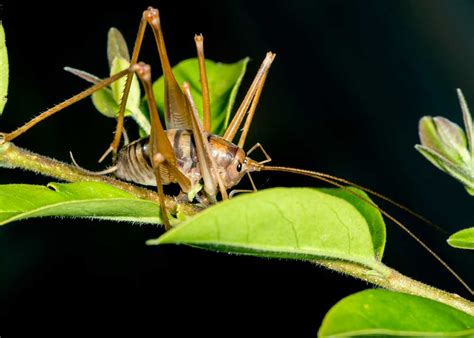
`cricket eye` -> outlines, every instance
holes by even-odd
[[[242,164],[240,163],[239,162],[236,168],[237,172],[241,172],[242,168]]]

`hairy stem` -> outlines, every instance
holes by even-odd
[[[389,290],[410,294],[430,299],[445,304],[474,316],[474,303],[455,294],[444,291],[412,279],[380,263],[380,268],[375,271],[364,266],[349,262],[322,259],[313,262],[329,269],[343,273]]]
[[[84,169],[40,155],[18,147],[10,142],[6,142],[0,145],[0,167],[11,168],[18,168],[39,173],[43,175],[52,177],[69,182],[100,182],[108,184],[123,190],[139,198],[149,200],[158,203],[159,199],[158,194],[154,191],[121,181],[108,176],[100,176]],[[180,204],[180,210],[187,215],[191,215],[196,214],[199,210],[194,206],[190,204]],[[178,203],[175,198],[167,196],[165,198],[166,208],[171,211],[176,210]]]
[[[18,147],[9,141],[0,145],[0,167],[24,169],[69,182],[100,182],[108,184],[128,192],[137,197],[158,203],[159,198],[156,192],[105,176],[99,176],[87,170],[40,155]],[[340,272],[390,290],[416,295],[437,301],[448,305],[474,316],[474,303],[459,296],[436,288],[414,280],[380,263],[376,270],[349,262],[320,259],[314,262],[331,270]],[[180,204],[180,209],[187,215],[195,214],[200,210],[190,204]],[[176,210],[178,203],[174,198],[166,196],[165,203],[168,210]]]

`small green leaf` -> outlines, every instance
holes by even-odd
[[[115,58],[120,58],[124,59],[129,62],[130,60],[130,56],[128,48],[125,40],[123,36],[119,30],[114,27],[111,27],[108,32],[107,47],[107,55],[109,64],[109,68],[113,68],[113,63]]]
[[[0,20],[0,116],[4,109],[7,99],[8,90],[9,72],[8,58],[7,49],[5,41],[5,34],[2,23]]]
[[[92,94],[92,101],[97,110],[107,117],[116,117],[119,110],[119,106],[121,102],[126,81],[126,76],[109,85],[111,90],[107,88],[100,90]],[[125,41],[121,33],[115,28],[111,28],[108,33],[107,53],[111,76],[129,67],[130,63],[130,59],[128,49]],[[126,105],[125,116],[131,116],[136,121],[140,128],[145,134],[149,134],[150,130],[150,124],[148,118],[140,108],[141,102],[141,96],[140,85],[134,73]],[[77,69],[74,74],[78,75]]]
[[[432,337],[474,337],[474,317],[441,303],[416,296],[383,290],[366,290],[346,297],[331,308],[324,318],[318,333],[318,337],[377,336],[398,336],[411,337],[415,336]]]
[[[109,88],[105,88],[92,94],[92,101],[96,109],[102,114],[107,117],[112,118],[116,117],[120,108],[119,104],[115,100],[113,96],[112,92]],[[124,116],[131,116],[137,123],[140,128],[140,135],[144,135],[140,137],[143,137],[149,135],[150,129],[150,124],[148,119],[143,113],[141,109],[137,108],[137,109],[129,107],[134,110],[126,109]]]
[[[472,118],[464,97],[460,89],[456,89],[460,103],[466,130],[465,131],[456,124],[443,117],[435,117],[425,116],[419,120],[419,135],[421,144],[414,147],[426,158],[433,164],[462,183],[469,194],[474,195],[474,157],[473,141],[474,135]]]
[[[139,108],[141,100],[140,86],[136,75],[133,75],[133,77],[127,102],[126,106],[128,110],[132,111]],[[126,81],[126,76],[116,81],[111,84],[112,93],[116,103],[120,104],[121,102]],[[120,57],[116,57],[112,62],[112,66],[110,69],[110,74],[111,76],[123,70],[127,69],[130,65],[129,61],[126,60]]]
[[[470,156],[467,150],[467,146],[466,137],[461,127],[447,119],[443,117],[433,117],[434,122],[435,122],[439,138],[445,146],[446,152],[450,151],[452,158],[459,159],[460,162],[469,163],[470,161]]]
[[[443,117],[436,117],[424,116],[419,123],[419,132],[420,140],[423,146],[432,150],[433,151],[446,158],[457,165],[464,165],[464,163],[469,163],[470,157],[467,147],[466,138],[463,130],[456,124]]]
[[[52,183],[47,186],[16,184],[0,185],[0,225],[19,220],[33,217],[56,216],[81,217],[140,223],[161,224],[159,205],[150,201],[139,199],[128,193],[119,189],[103,183],[90,182],[69,183],[71,184]]]
[[[444,156],[444,148],[442,143],[439,139],[437,133],[436,126],[432,117],[430,116],[425,116],[420,119],[418,128],[419,132],[420,141],[423,146],[437,152],[438,153]]]
[[[111,118],[115,118],[119,110],[119,105],[116,103],[111,90],[109,88],[105,88],[92,94],[92,101],[96,109],[101,113],[107,117]],[[128,111],[126,111],[126,117],[132,114]]]
[[[415,145],[415,149],[419,152],[429,161],[436,167],[444,172],[444,167],[438,162],[448,162],[450,161],[446,159],[430,148],[426,147],[427,146],[420,145],[416,144],[418,145]],[[451,163],[451,167],[456,165]]]
[[[209,208],[155,240],[150,240],[147,244],[164,244],[169,243],[186,244],[213,250],[260,256],[299,259],[332,258],[350,261],[375,269],[379,266],[374,249],[369,226],[360,212],[352,205],[345,200],[327,193],[327,190],[304,188],[275,188],[239,196]]]
[[[249,59],[245,58],[235,63],[230,64],[218,63],[210,60],[206,60],[206,70],[209,88],[211,105],[212,125],[212,132],[215,134],[222,134],[227,126],[229,121],[233,105],[241,82],[246,70]],[[179,85],[186,81],[190,83],[191,92],[195,103],[201,117],[202,117],[202,97],[198,63],[197,58],[185,60],[173,67],[173,72]],[[153,85],[155,98],[160,114],[164,112],[164,78],[162,75]]]
[[[458,88],[457,91],[458,97],[460,104],[463,116],[463,118],[467,140],[468,146],[468,150],[471,158],[474,158],[474,149],[473,144],[474,134],[472,118],[467,104],[461,89]]]
[[[469,170],[470,168],[452,163],[452,162],[431,149],[420,145],[415,145],[415,149],[419,151],[426,158],[433,164],[441,170],[444,171],[459,181],[468,189],[474,189],[474,178]]]
[[[360,198],[361,197],[369,201],[371,200],[366,193],[358,189],[351,187],[347,187],[347,189],[354,193],[341,189],[320,189],[323,191],[337,197],[342,198],[348,202],[358,210],[364,217],[368,224],[377,258],[380,260],[382,259],[386,241],[386,229],[384,221],[380,211]]]
[[[127,112],[132,116],[139,126],[142,129],[149,133],[150,129],[150,125],[148,119],[144,115],[140,108],[141,100],[141,94],[140,87],[137,76],[134,73],[127,101],[126,108]],[[121,103],[126,81],[126,77],[124,77],[116,81],[111,84],[112,94],[117,106]],[[112,62],[112,65],[110,75],[113,75],[129,67],[130,63],[126,60],[117,56]]]
[[[474,250],[474,227],[464,229],[457,232],[450,236],[447,241],[450,246],[457,248]]]

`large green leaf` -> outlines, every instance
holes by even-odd
[[[222,134],[227,126],[238,89],[246,70],[249,59],[245,58],[235,63],[229,64],[219,63],[209,60],[205,62],[210,95],[212,122],[212,132],[216,134]],[[202,118],[202,96],[198,62],[196,58],[192,58],[183,61],[173,67],[173,72],[179,85],[182,85],[184,81],[189,82],[192,95],[200,115]],[[162,75],[153,85],[156,103],[161,114],[164,112],[164,78]]]
[[[155,240],[151,240],[147,244],[164,244],[168,243],[185,244],[213,250],[261,256],[301,259],[332,258],[345,260],[373,268],[380,266],[376,258],[369,225],[361,213],[352,205],[345,200],[327,193],[327,190],[304,188],[274,188],[250,194],[243,195],[221,203],[206,210]]]
[[[66,184],[52,183],[47,186],[19,184],[0,185],[0,225],[27,218],[49,216],[61,216],[82,217],[120,221],[160,224],[160,209],[158,205],[150,201],[139,199],[124,191],[106,184],[94,182],[79,182]]]
[[[457,248],[474,250],[474,227],[464,229],[457,232],[450,236],[447,241],[450,246]]]
[[[367,221],[372,238],[372,242],[378,259],[382,259],[386,241],[386,227],[381,213],[374,207],[368,203],[367,203],[370,199],[366,193],[358,189],[347,187],[348,190],[338,189],[321,189],[325,192],[344,199],[353,205],[363,216]]]
[[[0,115],[1,115],[5,106],[7,100],[8,86],[9,74],[8,57],[6,45],[5,40],[5,34],[2,23],[0,20]]]
[[[414,336],[433,337],[474,337],[474,317],[441,303],[416,296],[383,290],[367,290],[346,297],[332,307],[326,315],[318,332],[318,336],[325,337],[370,336],[368,335],[410,337]]]

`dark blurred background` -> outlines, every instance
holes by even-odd
[[[10,131],[41,111],[86,88],[86,83],[61,70],[67,64],[103,77],[107,76],[106,37],[109,26],[118,27],[132,46],[142,11],[150,4],[159,8],[171,63],[195,56],[193,34],[204,33],[207,58],[230,63],[249,55],[252,60],[240,93],[242,97],[267,50],[277,53],[247,143],[261,142],[274,160],[274,164],[323,171],[366,185],[412,208],[444,227],[447,233],[441,233],[390,207],[386,207],[410,227],[470,283],[474,284],[472,253],[451,248],[444,242],[448,235],[474,223],[473,200],[456,181],[432,166],[412,148],[418,142],[417,121],[424,115],[441,115],[461,124],[462,119],[454,88],[460,87],[474,107],[474,1],[245,1],[211,0],[187,3],[174,1],[117,3],[80,1],[72,5],[2,3],[0,13],[6,31],[10,65],[9,100],[1,120],[1,131]],[[27,324],[50,333],[60,322],[72,328],[91,328],[93,323],[104,329],[151,330],[163,336],[183,333],[228,335],[243,334],[314,336],[326,311],[343,297],[371,286],[303,262],[261,259],[226,255],[177,246],[147,247],[144,240],[157,237],[163,231],[156,227],[82,220],[40,219],[8,224],[0,229],[0,329],[17,333]],[[97,113],[88,99],[32,129],[14,143],[36,152],[69,162],[69,149],[83,166],[93,169],[102,168],[96,162],[111,141],[114,123]],[[426,252],[397,227],[389,222],[385,263],[414,278],[468,297],[467,292]],[[318,182],[286,174],[265,173],[254,175],[260,188],[279,186],[323,186]],[[50,179],[23,172],[1,169],[0,182],[47,183]],[[159,60],[149,31],[140,59],[153,64],[155,77],[159,75]]]

